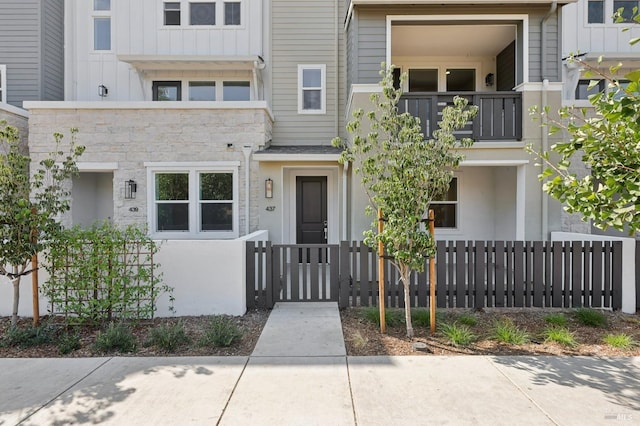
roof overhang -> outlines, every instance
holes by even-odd
[[[236,56],[193,55],[117,55],[118,60],[128,63],[139,71],[187,71],[214,70],[251,71],[264,68],[264,60],[258,55]]]
[[[256,161],[263,162],[269,161],[274,162],[316,162],[320,161],[335,162],[339,160],[341,153],[340,149],[330,146],[306,146],[302,145],[292,146],[272,146],[260,151],[254,152],[254,158]]]

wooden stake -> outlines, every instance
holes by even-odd
[[[436,330],[436,297],[435,293],[436,281],[435,256],[431,256],[429,260],[429,276],[430,298],[430,324],[431,334],[434,334]],[[435,237],[434,210],[430,209],[428,215],[429,221],[429,231],[431,235],[432,240],[435,241]]]
[[[386,334],[385,301],[384,269],[384,247],[383,243],[379,240],[378,247],[378,255],[379,253],[378,262],[379,290],[379,295],[378,299],[379,307],[380,320],[380,324],[381,334]],[[378,233],[380,234],[383,232],[384,228],[382,213],[382,209],[378,209]]]

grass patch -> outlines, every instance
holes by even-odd
[[[97,351],[105,353],[116,351],[123,353],[135,352],[137,345],[136,338],[132,333],[128,326],[123,323],[115,323],[111,322],[104,331],[98,332],[95,339],[94,347]]]
[[[553,313],[544,316],[544,321],[548,324],[559,327],[565,327],[567,323],[567,319],[565,315],[562,313]]]
[[[174,324],[162,324],[159,326],[154,328],[150,331],[148,339],[146,343],[150,346],[156,346],[165,352],[169,352],[173,351],[179,347],[188,344],[190,340],[185,331],[184,325],[181,321]]]
[[[631,349],[637,345],[637,343],[632,336],[622,333],[620,334],[609,334],[604,337],[603,340],[608,345],[618,349],[627,350]]]
[[[395,327],[400,326],[405,324],[404,316],[404,310],[400,309],[385,309],[385,322],[387,326],[391,327]],[[365,307],[361,309],[361,315],[363,319],[367,321],[375,324],[379,326],[380,324],[380,318],[379,307]]]
[[[44,323],[36,327],[32,326],[22,328],[15,326],[10,327],[6,332],[4,337],[1,342],[1,346],[16,347],[23,349],[29,347],[52,343],[55,338],[55,330],[48,323]]]
[[[520,345],[527,343],[529,339],[527,333],[519,328],[509,319],[502,319],[495,322],[491,332],[492,338],[500,342],[509,344]]]
[[[353,346],[354,344],[355,349],[360,350],[364,348],[368,345],[369,341],[367,337],[363,336],[358,330],[351,335],[351,339]]]
[[[475,334],[472,333],[469,326],[460,324],[454,322],[452,323],[443,323],[440,327],[440,333],[445,336],[452,345],[457,347],[462,346],[467,346],[475,340],[476,338]]]
[[[577,343],[574,338],[574,334],[565,327],[551,326],[545,329],[543,333],[544,338],[547,343],[551,342],[560,344],[564,346],[575,346]]]
[[[607,321],[606,317],[603,312],[598,310],[585,308],[579,308],[575,310],[574,314],[576,318],[581,324],[592,327],[604,327],[607,325]]]
[[[458,322],[464,325],[472,327],[478,324],[478,320],[475,315],[468,313],[462,313],[464,314],[460,314],[457,318],[457,322]]]
[[[236,341],[242,337],[242,332],[239,328],[230,318],[220,315],[215,315],[211,320],[202,337],[199,341],[199,345],[204,346],[229,347]]]
[[[81,348],[81,340],[79,335],[75,333],[70,333],[66,332],[59,336],[57,340],[57,344],[58,352],[62,355],[66,355],[72,353],[72,352]]]

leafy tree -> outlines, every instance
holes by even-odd
[[[383,243],[387,254],[398,271],[405,290],[405,316],[408,337],[414,337],[411,319],[409,290],[411,271],[423,271],[426,258],[435,254],[435,242],[424,223],[428,207],[432,201],[443,195],[449,187],[454,171],[464,157],[454,148],[473,144],[470,139],[457,140],[453,131],[462,127],[477,114],[477,106],[467,107],[466,99],[455,97],[454,105],[444,109],[439,129],[434,132],[433,139],[425,139],[418,119],[407,113],[400,114],[397,107],[402,91],[393,87],[392,68],[386,69],[383,63],[381,87],[383,92],[370,95],[375,110],[365,113],[361,108],[353,113],[354,118],[347,126],[347,130],[354,136],[349,146],[339,138],[333,140],[333,145],[342,148],[341,162],[353,162],[355,172],[361,175],[362,184],[370,200],[367,213],[381,208],[385,219],[385,225],[382,233],[377,232],[377,219],[373,221],[371,229],[365,232],[365,243],[376,250],[379,240]],[[370,126],[370,130],[365,134],[364,126]]]
[[[594,109],[568,107],[560,108],[557,118],[551,115],[547,106],[541,111],[533,107],[532,114],[541,119],[543,124],[549,127],[549,134],[565,131],[569,139],[552,145],[549,152],[538,152],[529,146],[529,151],[538,155],[547,167],[538,177],[544,182],[543,190],[564,204],[567,212],[580,214],[585,221],[590,219],[595,226],[602,229],[610,227],[633,234],[640,231],[640,70],[631,71],[623,77],[629,84],[622,84],[616,76],[621,64],[610,68],[610,75],[606,75],[578,58],[570,58],[586,69],[588,76],[593,77],[589,87],[594,89],[600,80],[607,81],[607,90],[592,95],[588,98]],[[571,170],[572,164],[579,159],[590,170],[590,174],[581,177]]]
[[[75,145],[75,129],[71,129],[70,153],[65,153],[61,148],[63,135],[59,133],[53,134],[56,150],[38,164],[38,168],[30,175],[30,159],[20,144],[18,130],[0,120],[0,275],[8,276],[13,286],[13,302],[12,325],[16,325],[18,317],[19,287],[21,278],[33,272],[31,265],[32,256],[48,247],[54,240],[55,233],[60,227],[58,216],[69,209],[69,190],[65,188],[65,181],[77,173],[76,160],[84,152],[84,147]]]

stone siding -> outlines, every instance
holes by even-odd
[[[114,172],[114,222],[121,225],[134,224],[147,225],[147,173],[144,162],[238,161],[239,198],[238,203],[240,236],[245,233],[245,158],[242,150],[243,146],[251,146],[254,151],[271,139],[272,120],[264,109],[156,109],[94,109],[32,108],[29,123],[32,162],[37,163],[52,150],[53,132],[63,132],[68,139],[71,127],[78,128],[77,143],[87,147],[80,161],[94,163],[116,163],[118,168]],[[250,174],[250,233],[258,224],[258,211],[257,204],[261,186],[258,181],[258,163],[251,159]],[[130,179],[138,183],[136,200],[124,200],[124,182]],[[70,224],[70,214],[63,221]]]
[[[26,148],[29,133],[28,130],[28,119],[25,112],[25,116],[12,111],[9,109],[18,109],[13,107],[5,108],[0,103],[0,121],[5,121],[9,125],[16,127],[18,130],[21,142],[22,145]]]

